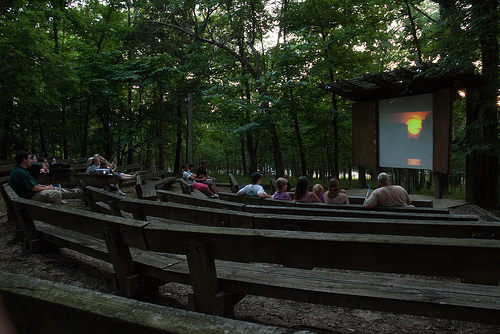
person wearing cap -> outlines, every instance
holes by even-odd
[[[373,191],[369,198],[368,198],[364,204],[366,208],[372,208],[377,206],[384,207],[404,206],[408,206],[412,203],[407,192],[404,188],[398,185],[391,185],[390,176],[386,173],[380,173],[377,179],[380,187]]]
[[[258,172],[254,172],[251,176],[251,181],[252,183],[247,185],[243,188],[238,191],[237,194],[239,196],[247,195],[262,198],[272,198],[272,196],[268,195],[260,184],[262,175]]]

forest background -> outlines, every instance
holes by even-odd
[[[315,175],[322,178],[339,177],[356,169],[351,160],[351,102],[320,88],[321,84],[404,67],[434,63],[432,75],[452,70],[478,74],[486,84],[478,98],[481,117],[472,124],[466,124],[464,91],[455,97],[452,165],[453,175],[464,176],[466,154],[487,152],[498,163],[498,103],[499,25],[498,0],[373,1],[339,0],[150,0],[49,0],[1,0],[0,16],[0,159],[11,159],[18,150],[29,149],[41,157],[86,157],[98,152],[109,159],[116,157],[119,164],[141,162],[147,170],[169,168],[178,174],[181,162],[189,161],[187,115],[188,105],[192,102],[194,115],[194,163],[208,158],[211,171],[244,174],[257,170],[280,176],[286,171],[294,175]]]

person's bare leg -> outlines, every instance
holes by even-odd
[[[138,174],[138,172],[133,175],[129,174],[121,173],[121,180],[129,180],[136,179]]]
[[[210,196],[212,196],[214,193],[211,191],[210,190],[208,186],[202,191],[205,195]]]

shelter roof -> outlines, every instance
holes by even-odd
[[[379,100],[398,97],[413,95],[425,94],[451,87],[458,89],[462,89],[472,85],[476,87],[479,83],[479,79],[477,75],[471,73],[469,74],[458,71],[438,72],[437,66],[427,65],[423,67],[399,68],[394,70],[377,74],[366,74],[360,77],[346,80],[339,80],[325,84],[323,84],[322,88],[341,96],[356,102]]]

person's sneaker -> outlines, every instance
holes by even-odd
[[[126,194],[121,191],[118,191],[117,194],[121,196],[126,196]]]
[[[216,194],[212,194],[214,195],[209,196],[209,198],[217,199],[220,197]]]

